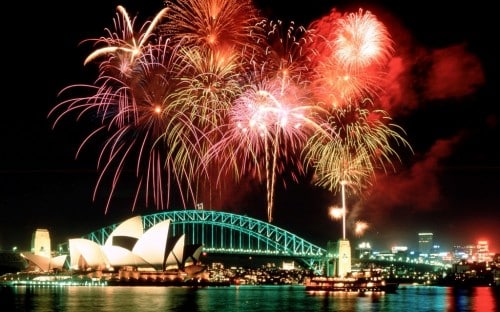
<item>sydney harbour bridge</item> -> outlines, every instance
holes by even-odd
[[[266,222],[246,216],[226,212],[198,209],[193,210],[179,210],[160,212],[142,216],[143,228],[147,229],[162,221],[170,219],[170,236],[178,236],[185,234],[185,244],[202,244],[204,251],[211,254],[261,256],[277,257],[290,261],[298,261],[304,267],[320,273],[330,259],[336,255],[328,253],[327,249],[316,245],[286,230]],[[112,224],[85,235],[83,237],[102,245],[119,224]]]

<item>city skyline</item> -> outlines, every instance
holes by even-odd
[[[490,249],[490,242],[484,240],[480,240],[476,242],[467,242],[460,244],[456,244],[447,249],[442,248],[439,238],[434,238],[434,233],[428,232],[420,232],[416,234],[416,244],[409,242],[403,242],[400,245],[374,246],[368,241],[358,241],[352,246],[352,252],[356,254],[368,251],[374,255],[384,255],[388,253],[396,254],[400,253],[407,254],[413,258],[421,257],[428,259],[432,259],[436,257],[442,261],[451,261],[448,259],[460,259],[464,260],[482,262],[484,259],[477,258],[477,254],[481,253],[483,257],[487,255],[491,257],[500,254],[500,251]],[[99,239],[100,235],[95,233],[102,231],[104,229],[96,229],[91,233],[87,233],[70,237],[68,241],[64,242],[57,242],[53,245],[50,232],[46,229],[38,228],[32,234],[30,244],[31,248],[19,249],[18,245],[12,249],[19,252],[33,252],[38,250],[38,253],[50,257],[53,251],[57,253],[60,247],[68,248],[68,243],[72,240],[78,240],[82,238],[92,240]],[[162,220],[168,220],[161,212],[157,214],[145,215],[137,215],[127,220],[122,220],[120,224],[115,224],[116,228],[127,222],[135,222],[136,225],[138,220],[143,219],[144,224],[149,224],[150,228]],[[169,220],[172,227],[178,220],[185,220],[186,216],[177,215],[173,215],[174,220]],[[233,220],[226,215],[223,219],[230,222],[234,227]],[[184,234],[186,234],[193,229],[185,229]],[[337,243],[333,241],[327,244],[326,249],[328,249],[328,245]],[[243,228],[247,222],[246,221],[241,223]],[[197,213],[204,209],[197,208]],[[281,235],[277,234],[278,237],[283,241]],[[187,212],[193,217],[193,212]],[[467,258],[460,258],[467,254]],[[205,251],[210,252],[210,247]],[[326,246],[318,246],[323,248]],[[221,218],[220,216],[214,219]]]
[[[483,239],[488,240],[492,249],[498,250],[499,184],[499,155],[495,147],[499,139],[497,98],[498,60],[488,49],[488,42],[483,33],[491,21],[482,9],[456,5],[453,15],[441,8],[398,8],[383,4],[347,5],[341,2],[303,8],[297,5],[266,5],[257,0],[266,15],[307,23],[337,8],[342,12],[356,12],[359,6],[374,13],[387,27],[394,41],[397,59],[404,69],[395,80],[394,89],[388,94],[392,116],[405,130],[416,155],[404,158],[403,167],[394,174],[378,177],[370,196],[361,202],[351,197],[348,207],[348,237],[354,240],[370,240],[391,245],[415,241],[417,232],[433,232],[440,242],[459,243],[474,243]],[[30,236],[36,228],[49,228],[56,238],[84,234],[133,214],[155,213],[154,207],[130,209],[135,190],[125,184],[117,190],[117,199],[106,215],[104,200],[91,201],[95,183],[97,151],[88,149],[74,160],[85,126],[68,120],[53,130],[46,114],[59,100],[56,95],[66,85],[94,80],[93,67],[82,65],[89,52],[89,46],[78,45],[81,41],[104,35],[104,29],[111,26],[118,5],[123,5],[132,17],[138,14],[139,24],[155,15],[162,7],[162,1],[145,6],[133,1],[97,3],[73,3],[49,8],[47,16],[39,16],[32,6],[28,20],[33,30],[43,35],[36,38],[8,38],[20,45],[18,63],[8,65],[10,79],[7,87],[22,95],[15,98],[23,119],[7,118],[4,132],[4,149],[0,171],[2,178],[2,196],[1,216],[4,223],[0,236],[0,246],[7,250],[15,241],[15,232]],[[319,245],[342,236],[341,222],[328,218],[328,208],[333,205],[340,205],[340,196],[301,181],[298,185],[290,182],[286,188],[279,186],[276,194],[273,223]],[[261,189],[252,196],[237,200],[227,207],[229,211],[266,220],[265,192]],[[352,225],[359,220],[365,221],[370,225],[362,236],[356,236]],[[22,93],[28,77],[37,77],[37,81],[30,83],[28,95]],[[33,53],[39,49],[44,51],[44,57],[35,61]],[[44,19],[54,19],[56,26],[49,26]],[[206,209],[219,209],[205,205]]]

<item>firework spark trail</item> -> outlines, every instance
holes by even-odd
[[[228,54],[223,51],[187,46],[183,46],[179,52],[183,61],[184,74],[178,86],[175,100],[178,106],[186,108],[186,113],[190,115],[191,122],[203,135],[197,145],[198,153],[204,154],[207,150],[220,136],[216,130],[225,120],[227,113],[235,98],[241,94],[244,86],[241,82],[240,62],[238,54]],[[193,178],[193,183],[198,184],[196,195],[199,201],[211,204],[212,193],[220,191],[222,187],[214,187],[211,182],[217,174],[217,167],[209,163],[199,164],[206,170],[200,170],[204,174]]]
[[[238,79],[227,76],[234,73],[233,55],[223,55],[222,51],[201,51],[195,46],[190,49],[166,49],[158,56],[166,60],[156,61],[146,55],[146,51],[161,49],[162,45],[158,42],[151,41],[154,37],[152,30],[169,9],[162,9],[154,20],[144,32],[134,33],[134,22],[123,7],[117,7],[119,19],[115,19],[116,32],[107,31],[110,37],[95,40],[97,44],[105,44],[104,48],[99,48],[89,55],[84,63],[99,60],[99,77],[96,81],[96,86],[82,86],[96,91],[92,96],[63,101],[48,115],[55,114],[56,110],[66,108],[56,119],[56,123],[64,116],[74,111],[81,114],[94,112],[102,116],[102,127],[98,130],[113,129],[102,150],[98,163],[101,173],[97,182],[96,190],[102,182],[105,172],[111,172],[113,163],[117,163],[106,207],[107,211],[119,177],[125,165],[126,158],[130,158],[135,146],[139,146],[142,134],[144,137],[137,158],[137,174],[145,170],[147,183],[140,180],[136,196],[137,201],[141,185],[145,185],[147,205],[150,186],[153,191],[154,203],[158,208],[165,206],[161,189],[169,189],[171,176],[176,180],[181,194],[181,189],[186,188],[192,193],[189,180],[199,179],[203,174],[198,161],[193,159],[203,151],[199,138],[206,135],[198,135],[198,130],[195,125],[206,125],[211,112],[223,112],[230,102],[229,94],[238,88]],[[147,104],[154,105],[156,119],[163,120],[157,125],[149,124],[147,117],[149,113]],[[141,158],[150,156],[146,169],[141,166]],[[162,185],[162,172],[167,169],[167,185]],[[161,65],[169,62],[169,68],[155,68],[153,63]],[[213,55],[212,62],[208,61],[206,54]],[[157,149],[166,150],[161,157],[158,153]],[[150,131],[149,127],[158,127],[159,131]],[[199,97],[197,103],[188,101]],[[201,104],[210,105],[218,107],[202,107]],[[178,61],[166,61],[170,57]],[[200,97],[200,90],[206,96]],[[167,204],[170,194],[167,190]],[[193,203],[195,195],[191,193]],[[222,91],[213,92],[214,88]],[[207,80],[209,85],[203,85]],[[200,128],[203,132],[208,129]]]
[[[186,46],[195,46],[205,50],[210,50],[222,52],[225,54],[240,54],[243,59],[248,61],[258,48],[255,43],[256,37],[261,32],[255,26],[261,18],[258,11],[251,0],[185,0],[171,1],[169,0],[164,2],[170,10],[169,17],[160,27],[160,33],[169,38],[175,43],[183,42]]]
[[[265,144],[266,174],[267,196],[267,210],[268,222],[272,221],[272,215],[274,200],[274,195],[278,157],[280,144],[280,138],[282,135],[282,131],[288,127],[292,129],[297,129],[303,122],[302,117],[303,113],[300,111],[304,109],[300,106],[298,114],[291,109],[287,108],[271,94],[266,91],[260,90],[259,94],[266,98],[267,102],[271,105],[263,107],[264,114],[257,114],[259,115],[263,115],[265,121],[261,122],[264,133]],[[268,139],[271,139],[272,153],[268,148]],[[281,83],[280,94],[281,96],[283,88],[282,89],[283,83]]]
[[[187,200],[183,197],[195,198],[190,182],[195,174],[199,174],[194,164],[200,162],[195,158],[200,157],[197,151],[198,139],[201,135],[191,122],[192,114],[185,106],[176,102],[179,82],[179,76],[183,73],[181,60],[176,46],[173,50],[167,42],[164,46],[152,46],[151,48],[155,53],[141,63],[134,80],[130,85],[130,89],[136,104],[138,118],[132,131],[135,135],[142,134],[144,138],[138,159],[143,158],[143,154],[154,156],[150,158],[146,175],[150,177],[146,186],[146,204],[148,197],[149,182],[150,180],[154,195],[154,202],[157,207],[164,207],[168,201],[162,200],[165,186],[161,181],[166,168],[167,175],[175,177],[183,203]],[[141,169],[138,161],[136,170],[138,176]],[[168,197],[170,195],[168,186],[166,189]],[[186,191],[184,195],[183,187]]]
[[[87,39],[82,42],[94,41],[94,45],[105,45],[93,52],[85,59],[84,64],[103,59],[99,64],[99,73],[94,85],[73,85],[63,89],[60,94],[79,88],[86,89],[90,91],[95,90],[94,95],[86,97],[70,99],[59,104],[49,112],[49,116],[55,114],[55,112],[67,106],[68,108],[60,114],[59,118],[71,111],[80,111],[85,114],[94,108],[103,119],[111,115],[115,116],[114,122],[119,126],[135,121],[134,109],[130,109],[129,105],[134,105],[133,99],[129,98],[125,80],[133,78],[133,70],[144,51],[146,42],[153,38],[152,31],[156,25],[166,13],[167,9],[162,9],[155,18],[154,23],[146,22],[138,33],[134,32],[135,19],[131,20],[128,13],[122,6],[117,6],[118,16],[114,19],[115,31],[107,29],[108,37],[102,37],[98,39]],[[139,45],[136,38],[139,37]]]
[[[97,63],[100,71],[94,85],[75,85],[62,89],[61,94],[82,90],[90,95],[63,100],[48,113],[50,117],[55,116],[54,126],[69,114],[77,114],[77,121],[85,115],[99,118],[96,127],[81,144],[77,155],[90,139],[105,138],[98,160],[99,177],[94,195],[107,174],[111,174],[111,187],[106,206],[107,211],[121,175],[131,162],[135,163],[135,171],[138,182],[133,208],[144,190],[147,205],[151,194],[153,203],[159,210],[169,206],[171,188],[176,186],[184,206],[198,202],[205,192],[221,191],[226,178],[231,176],[237,180],[249,175],[261,181],[266,180],[268,221],[272,221],[274,191],[278,176],[288,170],[294,179],[310,170],[314,171],[316,184],[332,191],[337,191],[341,183],[347,182],[352,190],[360,193],[373,182],[375,171],[392,164],[393,158],[400,160],[393,143],[408,148],[409,144],[403,138],[404,131],[392,123],[386,112],[373,109],[363,98],[377,98],[385,73],[385,67],[393,52],[392,42],[386,28],[369,11],[342,15],[333,9],[330,15],[312,23],[309,28],[262,18],[250,0],[180,0],[165,2],[166,6],[137,32],[133,29],[135,22],[122,6],[118,6],[114,32],[106,29],[108,37],[86,40],[94,42],[97,48],[85,59],[84,64]]]
[[[311,30],[320,39],[311,44],[317,52],[316,58],[310,63],[314,64],[311,84],[317,103],[325,108],[330,113],[319,116],[322,121],[318,121],[325,131],[317,132],[310,137],[304,150],[306,165],[314,168],[315,178],[314,183],[331,191],[339,192],[344,184],[353,193],[361,194],[374,182],[377,169],[385,171],[387,165],[392,165],[392,156],[399,160],[398,152],[392,146],[393,142],[411,150],[409,143],[404,138],[405,133],[399,126],[390,123],[391,119],[385,111],[372,109],[372,99],[377,97],[381,91],[381,85],[386,75],[386,67],[393,53],[393,43],[386,28],[371,12],[360,10],[356,13],[343,15],[332,9],[331,14],[310,24]]]
[[[298,174],[303,175],[303,169],[299,161],[292,160],[292,155],[304,145],[309,130],[314,127],[315,122],[308,116],[311,112],[310,101],[306,91],[309,51],[302,48],[313,38],[311,33],[301,26],[296,27],[293,21],[288,24],[278,21],[264,19],[256,27],[266,34],[265,38],[257,37],[257,42],[262,49],[262,55],[253,57],[254,67],[258,69],[251,72],[251,84],[258,88],[250,91],[250,97],[240,97],[245,102],[254,102],[247,106],[254,107],[255,111],[250,110],[250,128],[257,126],[258,131],[262,131],[261,135],[253,138],[263,140],[264,152],[267,199],[267,213],[268,221],[271,222],[273,218],[274,195],[277,175],[281,173],[285,165],[278,163],[280,157],[287,158],[297,165]],[[238,124],[243,124],[240,120]]]
[[[212,158],[224,157],[220,160],[222,168],[236,173],[240,177],[247,172],[251,172],[260,180],[265,179],[267,192],[268,220],[272,221],[272,214],[274,191],[276,179],[276,175],[282,172],[286,166],[278,162],[279,159],[286,159],[293,162],[293,153],[301,149],[315,125],[313,120],[309,118],[311,106],[304,104],[299,95],[295,94],[293,87],[289,85],[287,94],[281,95],[281,80],[276,80],[272,82],[263,82],[259,85],[249,89],[236,99],[229,113],[229,120],[221,140],[215,143],[207,155]],[[296,166],[299,174],[303,171],[301,164],[297,161]],[[295,91],[300,93],[300,89]]]
[[[190,107],[193,114],[192,122],[205,134],[202,141],[198,145],[199,153],[205,153],[209,147],[220,138],[220,130],[216,129],[225,122],[227,113],[235,98],[241,94],[248,82],[244,77],[245,73],[245,68],[254,55],[260,55],[259,47],[255,42],[264,35],[255,25],[261,18],[250,0],[239,1],[227,0],[180,0],[164,2],[169,9],[169,16],[159,27],[159,34],[166,37],[174,44],[182,46],[181,52],[187,69],[179,86],[178,97],[177,101],[181,102]],[[195,178],[198,191],[197,196],[199,201],[211,204],[214,191],[222,194],[225,182],[220,181],[216,186],[210,181],[218,178],[218,169],[215,164],[203,162],[200,165],[208,175]]]
[[[132,208],[136,206],[142,188],[144,188],[146,206],[149,201],[149,194],[153,195],[153,201],[156,207],[164,207],[169,200],[170,188],[170,176],[174,176],[181,196],[195,197],[189,183],[195,170],[193,163],[200,163],[191,159],[198,154],[192,152],[196,147],[197,130],[192,125],[190,115],[186,114],[184,109],[171,100],[177,91],[177,75],[183,72],[179,66],[178,54],[168,42],[145,46],[140,55],[135,60],[135,64],[131,75],[108,76],[109,73],[116,73],[111,67],[120,65],[110,60],[114,60],[114,55],[108,55],[109,59],[102,61],[100,76],[96,83],[98,87],[90,86],[90,90],[96,90],[95,94],[85,98],[78,98],[64,102],[56,109],[67,108],[56,121],[72,111],[80,111],[80,115],[95,112],[101,115],[102,126],[88,136],[79,149],[93,137],[102,132],[106,138],[98,159],[97,167],[100,172],[94,192],[94,199],[107,174],[111,174],[111,187],[106,204],[106,212],[109,207],[120,177],[129,160],[136,159],[136,175],[139,179],[134,202]]]
[[[229,134],[213,147],[206,159],[212,159],[216,151],[227,150],[244,150],[234,147],[235,144],[247,144],[247,140],[243,140],[238,137],[244,135],[252,142],[250,146],[254,147],[252,151],[248,150],[244,157],[244,165],[229,166],[239,178],[247,172],[252,172],[261,180],[265,177],[267,195],[268,219],[271,223],[274,198],[274,192],[277,175],[284,165],[277,163],[280,157],[284,158],[293,154],[292,150],[301,148],[306,140],[305,129],[315,123],[306,115],[310,109],[310,102],[304,94],[305,88],[299,85],[305,84],[305,78],[307,54],[303,51],[302,47],[307,40],[311,40],[307,31],[302,27],[295,27],[293,22],[286,29],[281,21],[271,21],[264,19],[254,27],[253,33],[259,34],[266,33],[266,38],[258,35],[250,38],[257,43],[257,47],[252,48],[254,52],[261,52],[252,56],[253,71],[249,66],[241,66],[246,69],[246,82],[245,91],[231,103],[234,109],[229,110]],[[298,165],[299,174],[303,174],[301,165]],[[291,145],[290,150],[287,155],[287,146]],[[221,155],[234,154],[238,153],[228,152]],[[235,128],[230,125],[235,124],[239,126]],[[293,131],[302,138],[293,135]]]
[[[356,13],[341,15],[334,10],[327,17],[311,23],[310,30],[317,38],[309,48],[317,51],[314,61],[313,84],[317,99],[327,105],[340,106],[351,103],[362,97],[374,97],[382,91],[381,86],[386,75],[387,65],[394,52],[393,43],[387,29],[371,12],[360,10]]]
[[[340,109],[335,109],[327,116],[323,125],[323,129],[330,129],[326,132],[318,132],[311,136],[304,151],[309,165],[314,166],[317,177],[316,183],[330,190],[340,191],[341,181],[347,181],[347,185],[356,193],[360,193],[373,182],[377,168],[386,171],[386,165],[393,165],[393,157],[400,161],[397,151],[391,145],[395,142],[400,145],[411,149],[410,145],[403,136],[404,132],[399,126],[390,123],[391,119],[384,110],[370,110],[354,104]]]
[[[164,8],[158,12],[152,22],[146,22],[141,28],[137,35],[134,30],[135,18],[131,19],[128,13],[124,7],[120,5],[117,6],[118,16],[115,20],[115,31],[107,30],[109,37],[102,37],[98,39],[90,39],[83,41],[95,41],[95,45],[105,44],[105,46],[94,51],[85,59],[84,64],[85,65],[100,57],[105,57],[111,54],[115,55],[120,58],[122,72],[126,73],[127,71],[123,69],[133,65],[136,59],[140,57],[146,44],[150,41],[154,29],[167,14],[169,8]]]
[[[254,57],[255,63],[262,68],[266,78],[272,80],[277,79],[282,82],[282,86],[281,93],[285,93],[287,85],[292,84],[304,86],[308,82],[307,79],[309,69],[308,65],[315,50],[304,48],[312,43],[314,39],[314,35],[303,26],[296,26],[292,20],[288,26],[281,20],[276,21],[267,19],[262,21],[256,26],[266,34],[265,38],[258,37],[257,41],[261,48],[262,54]]]

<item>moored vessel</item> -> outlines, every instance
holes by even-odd
[[[363,271],[359,272],[354,272],[345,277],[314,276],[305,279],[305,291],[322,291],[327,292],[331,291],[354,292],[379,292],[392,293],[396,292],[399,286],[399,283],[393,282],[388,282],[381,276],[373,271],[368,271],[366,272]]]

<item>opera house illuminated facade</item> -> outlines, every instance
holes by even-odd
[[[36,249],[31,252],[25,252],[21,254],[28,262],[30,267],[38,271],[46,272],[58,270],[68,269],[74,272],[113,272],[124,271],[153,272],[200,271],[202,270],[197,264],[202,251],[202,245],[185,245],[185,234],[175,237],[169,237],[170,220],[159,222],[145,231],[141,216],[135,216],[119,224],[107,238],[103,246],[91,240],[80,238],[69,239],[69,255],[53,257],[49,254],[40,252]],[[47,245],[50,246],[50,238]],[[45,237],[43,242],[47,242]]]

